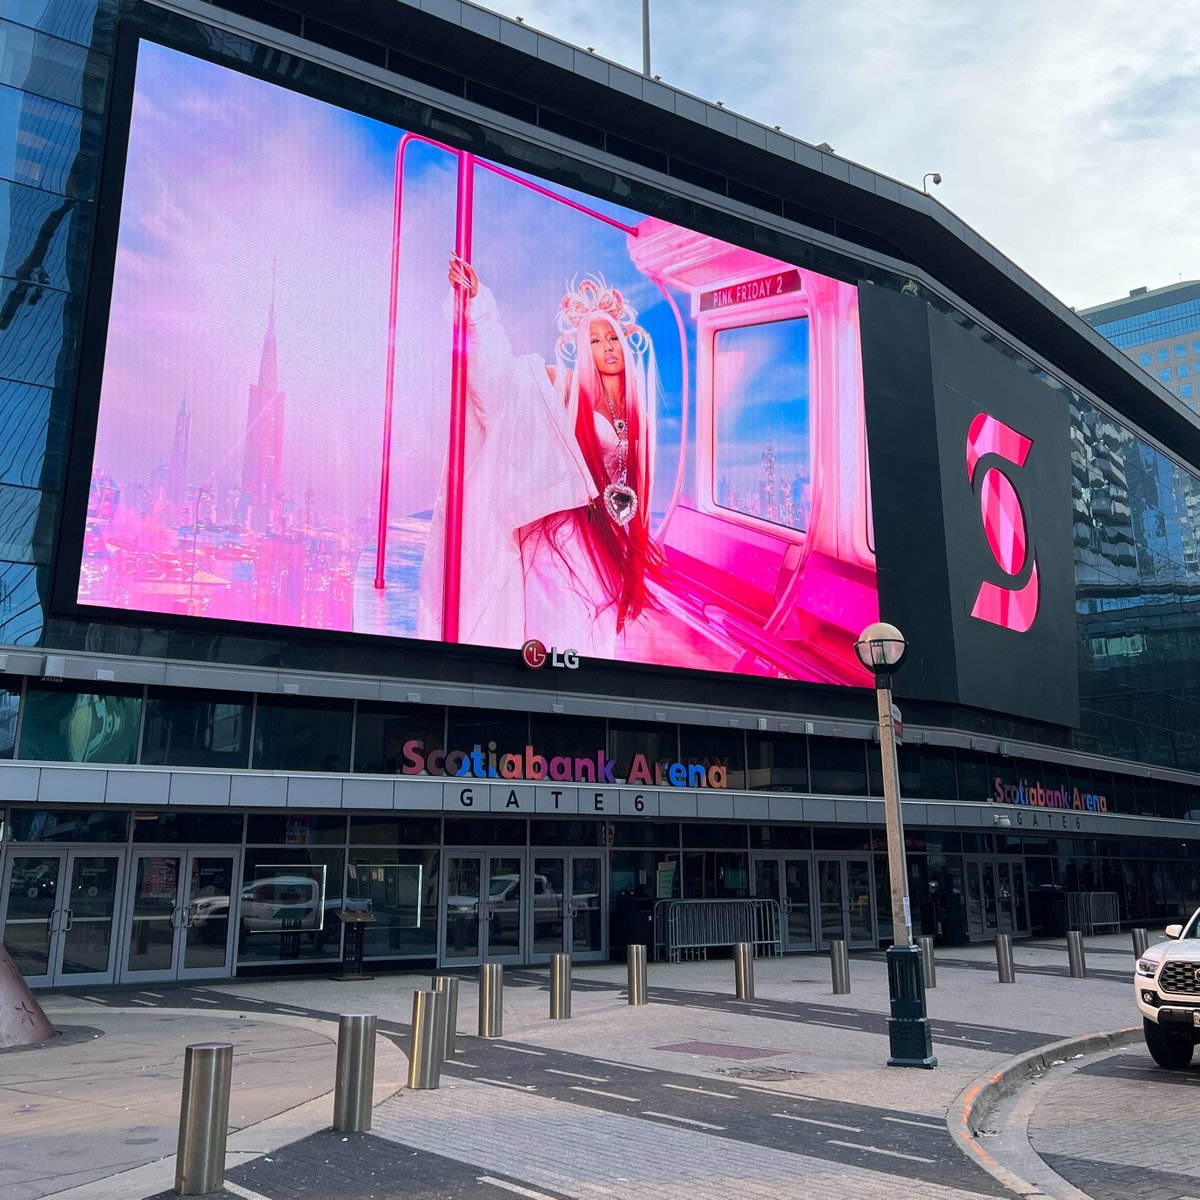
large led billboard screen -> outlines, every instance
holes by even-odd
[[[604,659],[830,683],[867,684],[851,644],[878,613],[855,286],[444,146],[433,140],[147,41],[139,45],[77,601],[98,608],[515,649],[529,641]]]

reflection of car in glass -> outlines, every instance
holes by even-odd
[[[323,898],[320,882],[309,877],[280,875],[261,879],[244,885],[239,896],[239,935],[296,931],[306,931],[314,944],[323,941],[329,914],[343,906],[340,898]],[[224,938],[225,928],[220,918],[227,918],[229,913],[229,896],[208,896],[195,899],[190,906],[190,924],[196,928],[209,928],[216,939]],[[348,907],[363,907],[363,902],[350,901]]]
[[[1164,931],[1168,940],[1151,946],[1138,958],[1135,968],[1135,1000],[1142,1015],[1145,1041],[1152,1058],[1161,1068],[1176,1069],[1186,1067],[1192,1060],[1194,1049],[1200,1038],[1200,910],[1196,910],[1185,926],[1169,924]]]
[[[58,878],[57,867],[42,863],[18,874],[18,869],[14,867],[13,876],[10,887],[13,892],[24,892],[25,896],[31,899],[43,896],[52,896],[57,892]]]
[[[522,876],[515,874],[500,874],[491,877],[486,909],[489,923],[489,938],[496,939],[504,933],[519,930]],[[535,929],[535,937],[541,931],[537,928],[542,918],[547,918],[547,923],[552,923],[561,918],[562,896],[544,875],[534,875],[532,879]],[[451,895],[447,901],[447,913],[452,918],[477,917],[479,913],[479,897],[464,895]]]

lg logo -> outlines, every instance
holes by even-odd
[[[521,658],[526,667],[535,670],[540,669],[549,663],[552,667],[571,670],[578,669],[579,663],[577,652],[573,649],[560,651],[553,647],[548,649],[540,640],[530,639],[521,646]]]
[[[1037,616],[1039,597],[1039,579],[1036,555],[1030,557],[1028,531],[1024,513],[1017,492],[1008,476],[997,467],[990,467],[983,474],[978,489],[981,514],[988,545],[998,565],[1014,582],[1006,586],[984,581],[981,585],[971,612],[973,617],[1019,633],[1028,631]],[[1033,444],[1031,440],[990,415],[980,413],[971,421],[966,440],[966,461],[968,480],[974,487],[977,465],[984,456],[995,455],[1019,468],[1023,467]]]

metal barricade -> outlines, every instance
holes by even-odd
[[[998,933],[995,938],[995,942],[998,976],[998,981],[1003,984],[1015,984],[1015,963],[1013,953],[1011,934],[1005,933]]]
[[[849,961],[847,944],[844,939],[831,939],[829,948],[830,954],[832,985],[833,994],[849,994],[851,990]]]
[[[666,958],[672,962],[707,959],[708,949],[730,947],[740,942],[750,942],[759,956],[782,954],[780,906],[778,900],[752,898],[748,899],[680,900],[663,900],[656,903],[654,911],[654,949],[656,958]]]
[[[1086,964],[1082,933],[1076,930],[1067,932],[1067,945],[1069,973],[1072,978],[1086,978]]]
[[[377,1017],[369,1014],[344,1014],[339,1017],[339,1023],[335,1077],[333,1129],[342,1132],[363,1132],[371,1129],[375,1063]]]
[[[934,938],[930,936],[922,936],[917,939],[922,956],[922,962],[924,985],[927,990],[936,988],[936,967]]]
[[[186,1046],[185,1053],[175,1183],[175,1191],[181,1196],[201,1196],[223,1190],[233,1047],[227,1043],[203,1043]]]
[[[1067,894],[1067,923],[1069,929],[1077,929],[1087,936],[1094,936],[1100,928],[1105,928],[1120,932],[1119,895],[1114,892],[1075,892]]]

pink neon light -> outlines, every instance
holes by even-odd
[[[447,466],[446,516],[442,614],[442,637],[445,642],[457,643],[459,632],[465,457],[468,353],[468,293],[460,287],[455,296],[452,362],[450,427]],[[474,155],[460,154],[457,182],[455,252],[463,260],[469,262],[472,256]]]
[[[980,489],[981,514],[986,540],[997,563],[1009,576],[1016,576],[1024,568],[1028,551],[1027,525],[1019,497],[1010,479],[997,468],[991,468],[984,475]],[[982,583],[971,612],[972,617],[1021,633],[1028,631],[1036,618],[1040,592],[1036,559],[1028,581],[1018,590],[987,581]],[[999,455],[1019,467],[1024,465],[1033,443],[1030,439],[988,414],[978,413],[970,425],[966,441],[967,478],[972,481],[978,461],[986,454]]]
[[[1032,568],[1030,578],[1022,588],[1013,590],[986,581],[982,584],[971,613],[973,617],[1019,633],[1028,632],[1037,616],[1040,587],[1036,561]]]
[[[1026,524],[1019,498],[1010,480],[1001,472],[994,468],[986,471],[981,485],[980,502],[986,536],[994,557],[1007,574],[1015,576],[1021,572],[1026,559]]]
[[[464,194],[461,163],[468,159],[473,167],[479,167],[634,237],[638,236],[638,229],[594,210],[495,164],[477,159],[472,155],[420,134],[405,132],[397,145],[395,167],[392,261],[390,281],[385,402],[376,562],[374,586],[377,590],[385,590],[387,526],[389,504],[397,313],[398,309],[404,154],[410,142],[418,141],[458,157],[460,161],[458,208],[456,215],[456,231],[461,230],[463,219],[462,203]],[[457,600],[459,584],[459,571],[457,557],[453,562],[447,557],[446,588],[453,588]],[[461,545],[461,493],[458,508],[456,548]],[[455,320],[455,347],[459,342],[460,314],[456,303]],[[473,177],[465,190],[473,207]],[[465,390],[465,348],[462,369]],[[468,213],[466,218],[469,228],[474,214]],[[679,321],[678,309],[668,297]],[[448,535],[446,546],[449,555],[451,541]],[[461,316],[465,321],[465,301]],[[687,357],[684,353],[685,377]]]
[[[1019,433],[995,418],[985,413],[978,413],[969,427],[966,443],[966,456],[968,479],[973,482],[975,468],[980,458],[989,453],[997,454],[1022,467],[1032,446],[1032,440]]]

